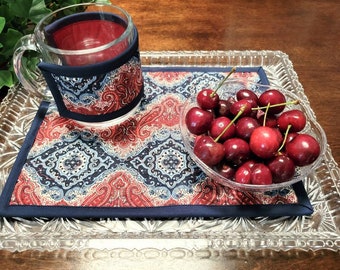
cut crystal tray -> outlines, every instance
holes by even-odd
[[[58,218],[53,219],[37,218],[28,219],[18,218],[0,218],[0,249],[19,251],[30,249],[41,250],[54,250],[59,249],[83,251],[90,251],[92,255],[106,253],[110,256],[148,258],[206,258],[213,255],[213,251],[241,249],[246,251],[263,249],[282,250],[296,249],[307,250],[327,249],[337,251],[340,245],[340,170],[331,153],[331,149],[327,146],[326,154],[315,172],[308,176],[304,184],[315,212],[310,216],[270,218],[265,217],[249,218],[230,218],[208,219],[191,218],[185,219],[150,220],[113,219],[85,220]],[[213,67],[242,66],[247,67],[262,66],[272,86],[278,86],[290,91],[309,104],[308,100],[293,68],[293,64],[285,53],[278,51],[163,51],[159,52],[140,52],[143,66],[161,67],[168,66],[198,66]],[[0,107],[0,190],[1,192],[41,100],[18,85],[18,87],[12,88]],[[312,115],[315,116],[311,108]]]

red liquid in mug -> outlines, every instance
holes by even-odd
[[[77,50],[90,49],[110,43],[120,37],[125,31],[125,26],[113,21],[103,20],[85,20],[72,23],[62,27],[53,33],[53,37],[56,48],[67,50]],[[128,43],[127,39],[112,46],[105,50],[85,55],[69,55],[63,57],[66,65],[77,66],[87,65],[105,61],[114,58],[123,52],[128,47]]]

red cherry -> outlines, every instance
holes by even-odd
[[[277,120],[277,124],[280,130],[284,132],[289,127],[287,126],[291,125],[290,132],[297,132],[302,131],[306,124],[306,117],[304,113],[300,110],[294,109],[295,110],[290,110],[282,113],[278,118]]]
[[[197,107],[192,107],[187,113],[185,117],[185,122],[188,129],[192,134],[198,135],[206,133],[209,129],[213,120],[213,114],[210,112]]]
[[[219,102],[219,98],[218,94],[213,91],[215,90],[209,89],[202,89],[197,95],[197,102],[200,108],[207,110],[213,109],[217,107]]]
[[[256,119],[255,119],[251,117],[244,117],[240,119],[239,119],[236,124],[236,135],[241,138],[247,141],[249,141],[250,137],[252,133],[255,128],[259,127],[259,124]]]
[[[236,170],[235,175],[235,182],[242,184],[251,184],[251,169],[247,166],[243,164]]]
[[[277,152],[280,146],[281,141],[282,139],[282,135],[281,138],[278,136],[278,132],[275,129],[263,126],[262,126],[255,128],[251,135],[249,145],[252,152],[257,156],[261,158],[267,159],[273,157]]]
[[[212,137],[205,135],[203,135],[195,142],[193,150],[195,155],[207,165],[210,166],[214,166],[221,162],[223,160],[224,156],[224,149],[223,145],[214,141]]]
[[[234,136],[235,132],[235,124],[232,123],[230,126],[221,136],[220,135],[228,125],[229,125],[231,121],[229,118],[222,116],[221,117],[215,118],[212,123],[210,129],[210,134],[214,139],[218,137],[219,135],[220,137],[218,142],[222,142],[231,137]]]
[[[237,101],[231,105],[230,110],[231,114],[236,115],[237,115],[241,108],[244,108],[244,110],[242,114],[242,116],[250,115],[251,111],[252,105],[250,101],[243,99],[245,100],[241,100]]]
[[[312,136],[308,134],[298,134],[297,136],[286,144],[286,152],[288,156],[292,159],[297,166],[304,166],[308,165],[312,163],[317,159],[320,154],[320,146],[317,140]]]
[[[256,163],[252,161],[245,163],[238,168],[235,173],[235,181],[242,184],[266,185],[268,185],[272,184],[272,175],[269,169],[265,164],[261,163]]]
[[[217,93],[218,90],[229,77],[230,75],[236,71],[236,67],[233,67],[226,77],[223,78],[218,85],[215,90],[211,89],[202,89],[197,95],[196,99],[198,104],[202,109],[209,110],[215,109],[218,105],[219,101],[219,97]]]
[[[292,159],[291,160],[288,156],[280,154],[282,155],[278,155],[268,162],[268,166],[272,174],[274,183],[279,183],[284,182],[289,180],[294,176],[295,172],[295,165]]]
[[[238,91],[237,90],[236,96],[237,100],[247,99],[248,100],[254,100],[257,105],[258,101],[258,96],[252,91],[248,89],[242,89]]]
[[[236,165],[239,165],[249,159],[250,155],[250,149],[248,144],[245,140],[238,138],[231,138],[227,140],[226,140],[223,144],[225,151],[225,159],[230,162]]]
[[[258,101],[259,106],[267,106],[268,104],[273,105],[284,103],[286,103],[286,99],[283,93],[282,93],[278,90],[274,89],[270,89],[268,90],[267,90],[260,95]],[[286,105],[281,105],[283,106],[272,107],[268,109],[268,114],[276,114],[280,113],[284,110],[285,106]]]
[[[268,185],[272,184],[272,175],[270,170],[265,164],[261,163],[257,163],[252,167],[251,176],[251,183],[255,185]]]

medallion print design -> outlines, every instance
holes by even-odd
[[[220,185],[205,175],[190,158],[182,142],[179,127],[179,120],[181,105],[190,93],[193,82],[197,85],[205,85],[219,80],[223,73],[182,72],[155,72],[144,72],[145,96],[136,115],[118,125],[106,128],[86,128],[75,121],[60,117],[55,108],[51,106],[39,129],[34,143],[14,189],[11,199],[10,205],[43,205],[107,207],[149,207],[173,205],[239,205],[293,203],[297,201],[294,191],[290,188],[275,192],[257,193],[239,192]],[[248,78],[258,79],[257,73],[247,73]]]
[[[102,180],[103,176],[108,172],[115,161],[111,156],[106,154],[104,146],[97,136],[87,131],[73,130],[66,134],[61,136],[59,140],[54,143],[48,148],[36,153],[32,157],[28,159],[26,165],[37,178],[42,189],[43,193],[47,193],[55,201],[71,201],[80,196],[88,193],[89,188],[98,182]]]
[[[140,60],[136,57],[132,57],[127,63],[108,73],[90,77],[72,77],[52,75],[58,90],[61,94],[64,104],[69,111],[89,115],[98,115],[110,113],[119,110],[131,102],[141,91],[143,83],[142,70],[141,72]]]

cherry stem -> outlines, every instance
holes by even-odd
[[[286,142],[289,132],[290,128],[291,130],[292,125],[290,124],[289,124],[286,130],[284,138],[282,143],[279,149],[278,150],[279,153],[283,148]]]
[[[281,106],[288,105],[294,105],[299,104],[299,100],[293,100],[288,102],[282,103],[281,103],[270,105],[270,108]],[[250,109],[253,110],[258,110],[267,109],[268,105],[261,107],[257,107]]]
[[[233,73],[236,71],[236,67],[233,67],[231,70],[224,79],[220,81],[220,82],[216,88],[210,95],[210,97],[214,97],[216,94],[218,90],[223,84],[231,75]]]
[[[219,136],[214,139],[214,142],[218,142],[219,140],[223,135],[233,124],[242,114],[244,111],[246,107],[246,105],[245,105],[243,106],[242,106],[237,114],[231,121],[224,129],[219,135]]]
[[[268,103],[266,107],[264,108],[266,108],[263,121],[263,126],[265,126],[268,112],[270,105],[270,103]]]

